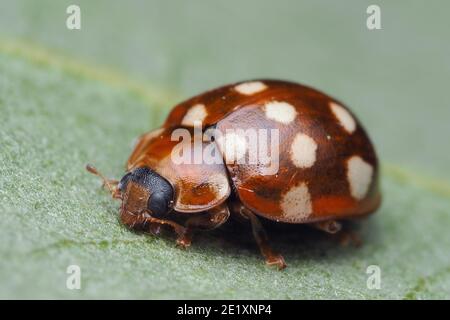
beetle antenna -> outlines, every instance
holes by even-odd
[[[89,164],[86,165],[86,170],[91,173],[101,178],[103,182],[103,186],[106,186],[111,193],[112,195],[116,194],[116,189],[113,185],[112,187],[110,180],[108,179],[104,176],[93,166]]]

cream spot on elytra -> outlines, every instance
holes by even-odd
[[[356,128],[356,122],[350,113],[345,108],[338,104],[334,102],[330,102],[330,106],[331,110],[336,118],[337,118],[341,126],[350,134],[354,132]]]
[[[245,156],[247,149],[247,142],[245,138],[233,132],[224,135],[220,135],[216,140],[220,150],[224,157],[226,163],[228,164],[236,162],[243,158]]]
[[[290,155],[291,159],[295,166],[302,168],[308,168],[314,165],[316,158],[317,144],[312,138],[305,134],[299,133],[295,137],[291,146]]]
[[[196,104],[189,109],[182,120],[181,124],[185,126],[191,127],[194,126],[194,122],[203,122],[207,115],[207,112],[204,104]]]
[[[267,118],[284,124],[288,124],[294,120],[297,114],[295,107],[288,103],[276,101],[272,101],[265,104],[264,106],[265,114]]]
[[[303,182],[298,185],[294,186],[287,191],[282,197],[281,202],[281,207],[284,217],[290,220],[295,221],[300,221],[304,220],[308,218],[312,212],[312,206],[311,197],[306,183]]]
[[[356,199],[360,200],[364,198],[368,191],[370,185],[372,181],[373,171],[373,167],[368,163],[364,161],[360,156],[354,156],[347,160],[347,178],[349,183],[351,195]]]
[[[246,95],[252,95],[256,93],[260,92],[266,89],[268,87],[263,83],[258,81],[255,81],[251,82],[245,82],[238,85],[234,87],[235,90],[240,93]]]

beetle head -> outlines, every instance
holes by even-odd
[[[126,210],[128,213],[137,214],[143,213],[145,212],[156,218],[162,218],[168,214],[172,209],[174,192],[172,187],[168,181],[154,171],[146,167],[140,167],[142,168],[137,168],[125,174],[118,184],[118,189],[121,194],[122,202],[122,210]]]

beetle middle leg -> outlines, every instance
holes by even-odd
[[[192,235],[195,230],[211,230],[216,228],[220,226],[228,220],[230,213],[228,206],[224,203],[209,210],[204,214],[192,217],[187,220],[185,224],[185,233],[178,237],[177,241],[177,245],[183,248],[189,247],[192,241]]]
[[[251,211],[243,206],[241,206],[239,210],[239,214],[249,219],[252,227],[253,235],[257,243],[262,254],[265,258],[266,264],[271,265],[277,266],[279,270],[285,269],[286,264],[282,255],[276,252],[271,248],[267,234],[257,216]]]

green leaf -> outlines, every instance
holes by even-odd
[[[365,244],[362,248],[342,247],[316,232],[300,228],[286,234],[275,232],[272,238],[275,245],[285,256],[290,267],[282,272],[266,268],[247,228],[240,228],[234,232],[221,231],[199,234],[192,248],[186,251],[175,248],[173,239],[134,234],[120,225],[117,218],[118,205],[100,188],[99,181],[85,171],[84,164],[92,161],[106,173],[119,178],[123,171],[122,166],[131,149],[130,144],[134,137],[146,130],[156,103],[149,109],[130,89],[121,90],[67,69],[8,54],[0,54],[0,82],[1,138],[2,143],[0,184],[1,240],[1,297],[76,298],[335,298],[445,298],[450,287],[449,255],[450,237],[448,232],[450,195],[447,185],[436,184],[393,166],[384,171],[383,186],[385,196],[383,208],[360,227]],[[82,271],[82,289],[70,291],[65,286],[67,265],[78,264]],[[379,265],[382,271],[382,289],[370,291],[366,285],[367,278],[366,269],[370,265]]]
[[[178,10],[161,3],[158,10],[145,10],[132,6],[110,8],[100,2],[80,2],[85,21],[79,34],[58,28],[65,11],[65,2],[48,1],[49,6],[18,1],[5,4],[5,18],[0,19],[0,28],[7,37],[28,37],[94,61],[89,64],[24,41],[0,40],[0,294],[0,298],[248,298],[313,299],[317,298],[396,299],[450,298],[450,214],[449,151],[444,146],[450,134],[447,121],[450,111],[440,99],[448,83],[448,64],[442,65],[450,45],[442,42],[443,19],[435,18],[447,10],[432,11],[416,2],[405,12],[403,7],[382,2],[384,29],[378,33],[369,33],[364,28],[365,4],[356,0],[352,5],[331,7],[327,1],[299,7],[262,5],[258,8],[259,18],[250,18],[256,2],[215,7],[200,2]],[[285,257],[288,268],[282,272],[266,267],[247,227],[230,225],[222,230],[198,234],[189,250],[177,249],[171,237],[158,238],[131,232],[120,224],[117,216],[119,204],[100,188],[100,182],[84,170],[85,163],[92,163],[108,176],[119,178],[135,137],[162,122],[170,106],[192,93],[231,81],[260,76],[288,78],[312,84],[327,91],[332,88],[338,97],[352,105],[371,133],[383,159],[382,185],[384,198],[382,207],[376,214],[355,226],[363,241],[362,248],[343,247],[320,233],[303,227],[269,231],[272,243]],[[80,265],[82,284],[80,291],[66,289],[67,266]],[[366,268],[371,265],[380,266],[382,287],[378,290],[368,289]],[[109,68],[98,67],[99,62],[119,66],[135,75],[131,78]],[[130,22],[104,31],[102,21],[122,21]],[[155,28],[141,25],[148,13]],[[278,18],[267,30],[266,23],[273,14]],[[148,59],[134,59],[145,52],[153,53]],[[433,72],[435,83],[429,85],[428,71]],[[428,177],[427,171],[442,178]],[[183,94],[172,92],[177,87]],[[147,80],[161,84],[149,85]],[[107,39],[99,46],[99,39]]]

